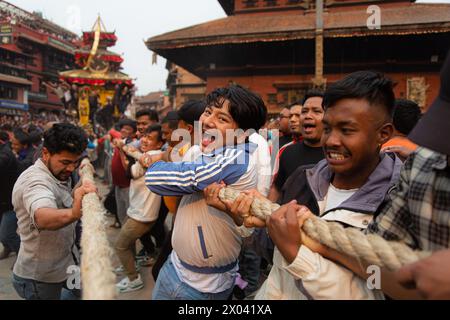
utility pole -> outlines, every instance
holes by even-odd
[[[324,89],[326,84],[326,79],[323,78],[324,51],[323,48],[323,28],[324,30],[323,15],[324,5],[323,0],[316,0],[316,9],[315,7],[316,15],[315,43],[315,76],[312,80],[313,86],[316,88],[320,88]]]

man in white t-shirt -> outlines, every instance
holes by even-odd
[[[130,204],[127,211],[128,218],[122,227],[116,242],[115,249],[126,275],[127,276],[116,285],[120,293],[135,291],[143,288],[144,284],[141,277],[136,268],[135,261],[135,251],[136,241],[151,229],[158,217],[161,201],[161,197],[147,189],[145,182],[145,169],[137,162],[132,165],[131,170],[132,178],[130,182],[130,190],[129,192]],[[140,150],[145,153],[151,155],[156,155],[161,153],[161,148],[163,144],[161,128],[159,125],[151,125],[142,134],[140,141]]]
[[[391,119],[395,100],[391,81],[377,72],[363,71],[352,74],[330,86],[325,94],[324,101],[324,130],[322,141],[326,158],[312,168],[304,166],[297,169],[285,183],[278,201],[283,206],[261,225],[267,225],[267,230],[276,247],[273,258],[274,264],[269,276],[258,293],[255,299],[379,299],[384,297],[379,290],[371,290],[363,279],[351,271],[315,252],[302,242],[301,232],[297,215],[305,209],[325,220],[338,222],[345,226],[363,230],[367,227],[375,215],[379,213],[385,202],[389,191],[398,182],[402,163],[394,154],[380,153],[381,146],[391,137],[393,130]],[[235,202],[233,207],[228,203],[228,207],[235,209],[233,214],[248,215],[249,205],[241,206],[240,203],[251,203],[248,196],[242,196]]]

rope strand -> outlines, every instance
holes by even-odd
[[[82,203],[83,212],[82,221],[83,231],[82,229],[81,246],[82,250],[81,263],[82,292],[83,300],[111,300],[115,299],[116,295],[115,281],[116,277],[113,271],[111,259],[112,251],[107,238],[105,226],[106,222],[103,215],[104,209],[97,195],[93,193],[84,196]],[[82,161],[83,166],[80,172],[83,182],[87,180],[94,183],[94,174],[95,170],[87,158]]]
[[[366,235],[358,229],[354,228],[344,228],[341,224],[334,222],[328,222],[314,215],[303,224],[303,231],[312,239],[330,248],[366,262],[393,271],[398,269],[403,266],[424,258],[430,255],[430,252],[420,251],[414,251],[404,243],[386,240],[380,236],[375,234]],[[281,206],[277,204],[273,203],[267,199],[255,198],[251,206],[250,213],[263,221]],[[239,196],[240,192],[231,188],[222,188],[219,194],[219,199],[233,201]]]

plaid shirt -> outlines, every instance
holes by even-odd
[[[415,249],[434,251],[450,248],[450,168],[447,161],[447,156],[424,148],[419,148],[405,163],[401,173],[400,180],[395,188],[389,194],[387,204],[369,226],[367,232],[376,233],[388,240],[395,240],[403,242]]]

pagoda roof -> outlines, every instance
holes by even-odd
[[[107,55],[108,56],[114,56],[121,57],[121,55],[117,53],[108,50],[102,49],[98,49],[96,53],[97,56]],[[82,48],[75,51],[75,54],[89,55],[91,51],[91,49],[86,47],[84,48]]]
[[[68,80],[73,79],[77,79],[71,82],[79,82],[84,85],[85,80],[98,80],[101,82],[110,82],[114,83],[131,82],[132,80],[127,74],[120,72],[116,72],[110,71],[103,73],[98,73],[87,70],[80,69],[72,70],[61,72],[59,73],[60,77]]]
[[[282,41],[300,39],[313,39],[315,35],[315,11],[306,11],[300,14],[252,15],[237,15],[231,16],[167,33],[150,38],[146,42],[149,49],[155,51],[188,47],[257,42]],[[341,37],[350,37],[396,35],[420,34],[450,32],[450,4],[409,3],[404,6],[382,7],[382,25],[380,30],[369,30],[367,26],[368,13],[350,7],[348,11],[324,11],[324,36],[328,38]]]

